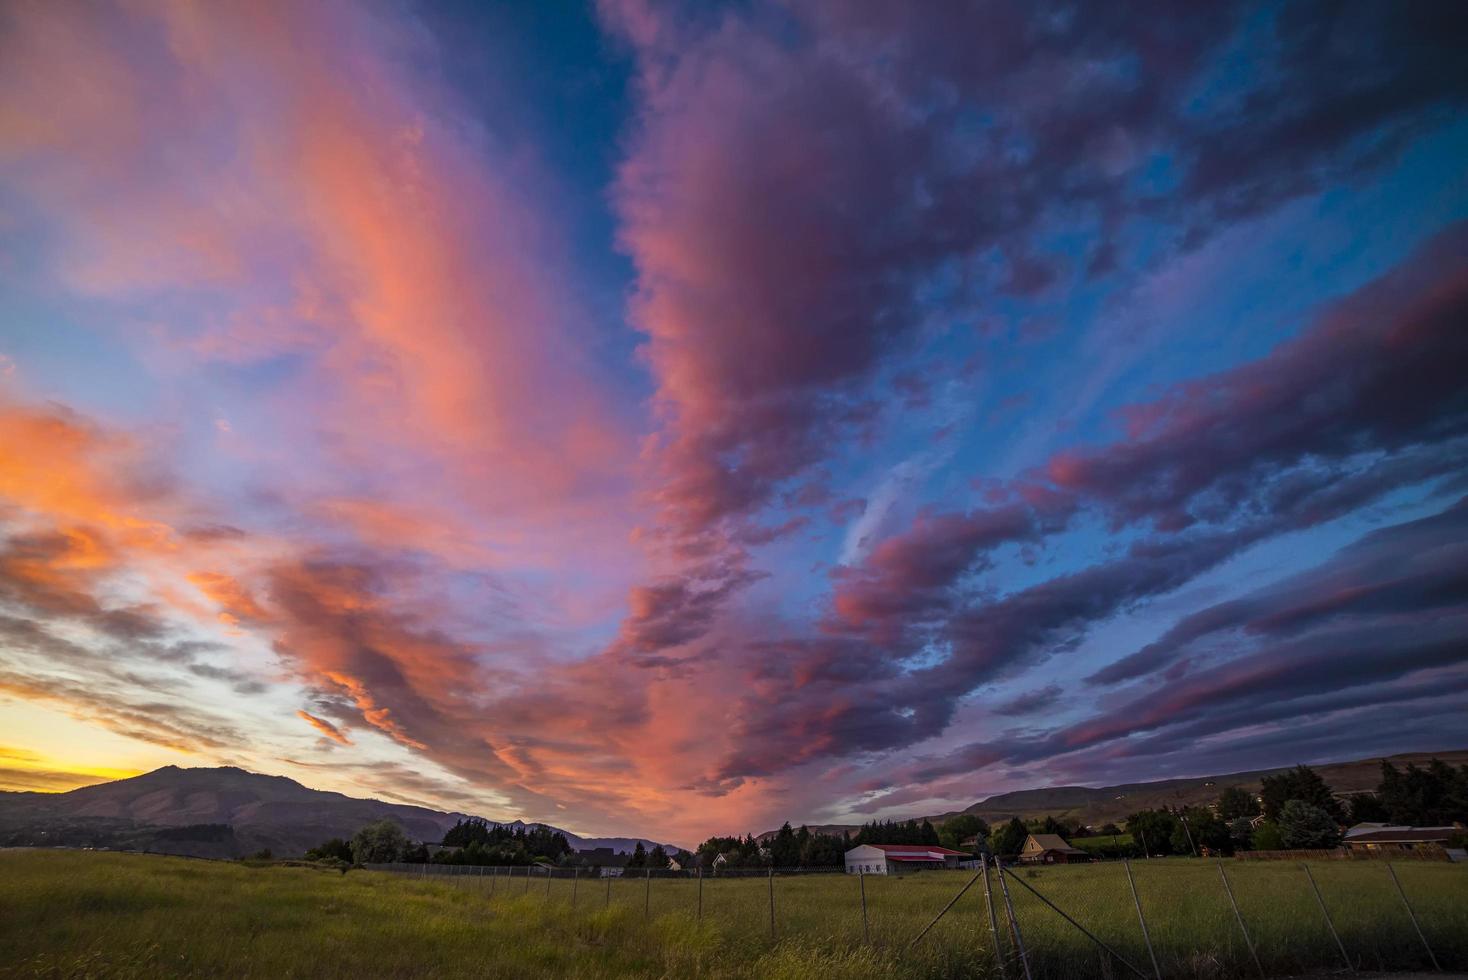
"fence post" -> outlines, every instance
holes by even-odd
[[[1421,929],[1415,914],[1395,872],[1391,861],[1385,861],[1386,866],[1418,935],[1428,953],[1435,972],[1442,972],[1442,969],[1436,958],[1435,954]]]
[[[864,937],[864,942],[870,946],[870,937],[867,905],[864,882],[864,872],[858,869],[859,888]]]
[[[490,896],[493,897],[495,890],[498,874],[498,866],[493,866],[491,870],[491,875]]]
[[[612,875],[606,875],[606,888],[605,907],[609,907],[610,903],[612,879]]]
[[[1009,872],[1010,876],[1016,882],[1036,896],[1039,900],[1107,952],[1138,976],[1146,980],[1146,974],[1084,927],[1022,879]],[[1005,873],[1001,871],[1001,876]]]
[[[1154,970],[1157,980],[1161,980],[1161,974],[1152,944],[1150,940],[1150,936],[1129,863],[1129,859],[1124,858],[1124,866],[1145,942]]]
[[[1226,893],[1247,947],[1261,977],[1265,978],[1265,974],[1253,943],[1243,920],[1224,869],[1223,862],[1219,859],[1217,866]]]
[[[1000,971],[1001,980],[1007,980],[1003,953],[1000,947],[997,928],[997,919],[993,901],[989,875],[988,857],[987,853],[981,853],[981,865],[984,877],[985,900],[993,944],[995,959]]]
[[[546,895],[546,899],[549,900],[551,888],[552,869],[548,867],[546,869],[547,878]]]
[[[524,890],[523,894],[528,895],[530,887],[531,870],[531,866],[526,866],[526,877]]]
[[[1301,867],[1305,872],[1324,917],[1328,927],[1349,970],[1354,973],[1356,969],[1345,949],[1343,944],[1334,926],[1326,905],[1307,864],[1301,863]]]
[[[1022,935],[1009,892],[1002,863],[996,857],[996,866],[998,870],[998,878],[1006,907],[1006,911],[1010,929],[1026,980],[1032,980],[1031,972],[1026,950],[1023,943]]]
[[[701,922],[703,905],[703,882],[702,867],[700,864],[697,869],[697,921]]]
[[[579,867],[574,869],[573,870],[573,887],[571,899],[571,908],[574,910],[577,898],[577,890],[579,882]]]
[[[771,864],[768,871],[769,918],[771,940],[775,940],[776,936],[775,909],[773,885],[773,864]]]

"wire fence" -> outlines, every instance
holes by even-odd
[[[1251,862],[1174,858],[1063,866],[1000,866],[989,860],[973,871],[926,871],[904,875],[843,874],[841,869],[722,869],[716,876],[695,871],[630,870],[617,877],[596,877],[581,868],[373,865],[372,869],[454,886],[497,903],[517,900],[551,903],[565,915],[613,914],[650,921],[672,915],[759,943],[802,938],[916,951],[935,947],[971,953],[994,976],[1030,980],[1085,975],[1109,978],[1268,977],[1322,969],[1369,970],[1468,969],[1468,867],[1434,862]]]

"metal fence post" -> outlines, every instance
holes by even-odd
[[[1349,970],[1354,973],[1356,969],[1347,952],[1335,928],[1325,903],[1311,872],[1307,865],[1302,862],[1301,866],[1305,873],[1322,912],[1328,927]]]
[[[984,878],[985,899],[995,958],[1000,972],[1001,980],[1006,980],[1006,972],[1004,962],[1004,955],[1001,949],[997,927],[997,920],[989,878],[988,853],[981,853],[981,866]]]
[[[493,866],[491,869],[491,873],[490,896],[493,897],[495,890],[498,874],[498,866]]]
[[[870,936],[867,903],[866,898],[864,880],[864,872],[859,869],[858,873],[861,909],[864,937],[864,942],[870,946]]]
[[[611,894],[612,876],[608,874],[606,878],[605,907],[609,907]]]
[[[1430,945],[1421,929],[1414,911],[1403,889],[1390,861],[1386,861],[1386,866],[1418,935],[1428,953],[1431,962],[1436,973],[1443,971]]]
[[[579,867],[574,869],[573,870],[573,886],[571,900],[571,906],[573,910],[576,906],[577,894],[577,890],[579,882]]]
[[[1021,932],[1009,892],[1002,863],[996,859],[996,865],[998,869],[998,877],[1006,907],[1007,916],[1011,932],[1026,980],[1032,980],[1031,971]]]
[[[1084,927],[1025,881],[1009,872],[1010,877],[1016,882],[1036,896],[1039,900],[1107,952],[1138,976],[1146,980],[1146,973],[1123,957],[1115,950]],[[1001,870],[1001,877],[1005,874]]]
[[[1161,974],[1152,944],[1150,940],[1150,935],[1129,863],[1129,859],[1123,859],[1124,866],[1145,942],[1154,970],[1157,980],[1161,980]]]
[[[526,866],[526,877],[524,890],[523,894],[528,895],[531,882],[530,880],[531,876],[531,866]]]
[[[775,908],[773,885],[773,864],[769,867],[768,876],[769,912],[770,935],[773,941],[776,937]]]
[[[1247,947],[1261,977],[1265,977],[1265,973],[1243,919],[1224,869],[1222,860],[1217,862],[1217,867],[1226,893]]]
[[[702,866],[697,867],[697,921],[701,922],[703,905],[703,883]]]
[[[552,869],[548,867],[546,869],[547,878],[546,895],[547,901],[550,896],[552,873]]]

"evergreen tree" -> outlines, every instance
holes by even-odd
[[[645,867],[647,862],[647,853],[640,839],[635,845],[634,850],[626,865],[627,869],[641,869]]]
[[[646,857],[646,866],[651,869],[656,870],[665,870],[668,866],[668,857],[665,850],[661,844],[655,844]]]
[[[1344,810],[1329,786],[1314,770],[1307,766],[1299,765],[1293,769],[1277,775],[1264,777],[1261,783],[1262,810],[1266,818],[1272,821],[1278,821],[1284,804],[1291,800],[1298,800],[1323,810],[1335,821],[1344,820]]]
[[[1242,817],[1253,817],[1259,813],[1259,805],[1255,795],[1238,786],[1232,786],[1223,790],[1218,799],[1217,815],[1226,822]]]
[[[1019,818],[1015,817],[994,834],[992,840],[992,846],[995,854],[1004,857],[1011,857],[1018,854],[1022,848],[1029,833],[1025,825]]]
[[[1280,812],[1279,827],[1281,838],[1286,848],[1312,849],[1333,847],[1339,844],[1341,837],[1335,818],[1321,808],[1297,799],[1292,799],[1285,803]]]

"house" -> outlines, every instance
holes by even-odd
[[[914,870],[957,868],[960,862],[971,857],[962,852],[934,845],[865,844],[848,850],[845,855],[846,873],[885,874],[898,874]]]
[[[1038,864],[1073,863],[1082,863],[1090,860],[1090,855],[1083,850],[1072,846],[1057,834],[1047,834],[1042,833],[1028,835],[1018,858],[1021,863]]]
[[[1460,828],[1452,826],[1428,827],[1415,827],[1368,822],[1354,825],[1346,831],[1343,843],[1348,850],[1372,852],[1409,851],[1424,845],[1434,845],[1445,847],[1454,834],[1460,832]]]

